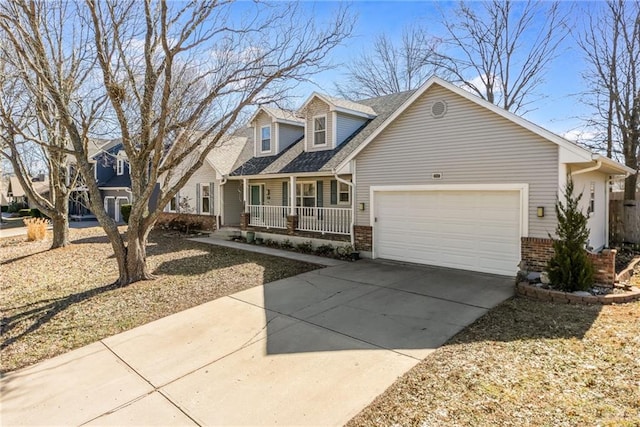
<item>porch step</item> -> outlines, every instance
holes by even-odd
[[[210,237],[219,239],[224,240],[230,240],[236,237],[241,237],[241,231],[239,228],[229,227],[223,227],[216,230],[210,235]]]

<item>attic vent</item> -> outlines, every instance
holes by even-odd
[[[445,101],[440,100],[433,103],[431,107],[431,115],[435,118],[440,118],[442,117],[446,114],[447,110],[447,105]]]

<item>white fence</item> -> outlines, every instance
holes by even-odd
[[[351,209],[347,208],[308,207],[297,207],[298,221],[298,230],[337,234],[350,234],[351,216]]]
[[[250,216],[250,221],[249,225],[253,226],[271,228],[278,228],[287,229],[287,217],[290,208],[285,206],[248,205]]]

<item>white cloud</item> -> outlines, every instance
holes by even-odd
[[[479,75],[469,80],[467,84],[461,84],[461,88],[477,95],[477,93],[474,87],[481,92],[483,96],[486,96],[486,87],[485,83],[487,79],[486,75]],[[498,77],[494,77],[495,82],[494,85],[494,95],[500,95],[502,86]]]
[[[593,141],[598,137],[598,133],[596,131],[585,129],[574,129],[562,134],[564,138],[574,142],[581,142],[583,143],[587,141]]]

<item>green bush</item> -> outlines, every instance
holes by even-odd
[[[280,247],[283,249],[288,250],[295,248],[294,247],[293,243],[288,239],[286,239],[280,243]]]
[[[28,207],[25,203],[19,202],[21,203],[13,201],[8,207],[7,210],[8,213],[17,213],[21,210],[23,209],[27,209]]]
[[[32,216],[32,210],[30,209],[20,209],[18,212],[20,217],[28,217]]]
[[[593,266],[585,249],[589,235],[589,230],[587,226],[587,218],[578,207],[582,194],[573,196],[573,181],[569,179],[564,192],[565,203],[558,201],[555,207],[558,223],[556,231],[558,239],[549,236],[553,241],[554,255],[549,261],[547,266],[550,282],[556,288],[565,292],[584,291],[590,289],[594,282],[593,273]]]
[[[319,246],[318,246],[315,251],[316,254],[322,256],[329,256],[334,254],[334,247],[330,244],[324,244]]]
[[[0,206],[0,212],[7,213],[9,208],[9,206],[7,205],[2,205],[4,206]]]
[[[132,206],[131,204],[124,204],[120,206],[120,210],[123,221],[128,224]]]
[[[297,250],[302,253],[311,253],[313,252],[313,248],[312,241],[307,241],[297,244]]]
[[[35,218],[40,218],[44,217],[44,216],[39,209],[35,208],[32,208],[31,211],[30,215]]]

